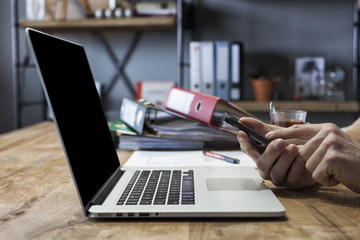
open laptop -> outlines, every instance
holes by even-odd
[[[127,169],[122,171],[94,81],[84,48],[80,45],[27,27],[26,35],[50,109],[51,109],[83,210],[86,216],[92,218],[114,218],[207,217],[277,217],[284,216],[285,209],[272,192],[264,185],[263,181],[255,169],[250,167],[211,167],[177,168]]]

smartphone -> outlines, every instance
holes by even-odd
[[[249,126],[239,121],[239,118],[229,113],[225,113],[224,116],[224,121],[226,122],[238,130],[242,130],[243,131],[257,144],[266,146],[271,142],[269,139],[265,138],[265,136]]]

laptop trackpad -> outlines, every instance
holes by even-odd
[[[259,188],[253,179],[247,178],[206,178],[207,186],[208,191],[235,191],[254,190],[258,190]]]

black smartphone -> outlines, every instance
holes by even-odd
[[[243,131],[257,144],[266,146],[271,142],[269,139],[265,138],[265,136],[254,129],[243,123],[239,122],[239,118],[229,113],[225,113],[224,116],[224,121],[226,122],[235,128]]]

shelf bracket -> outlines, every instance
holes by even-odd
[[[110,81],[110,82],[104,90],[103,95],[103,99],[106,99],[111,91],[118,80],[122,79],[133,97],[137,96],[136,95],[136,91],[129,78],[125,71],[125,68],[136,48],[140,40],[142,35],[142,31],[136,31],[131,42],[128,47],[122,59],[120,60],[115,53],[115,52],[106,38],[97,32],[94,33],[95,35],[103,45],[110,58],[114,65],[116,71]]]

